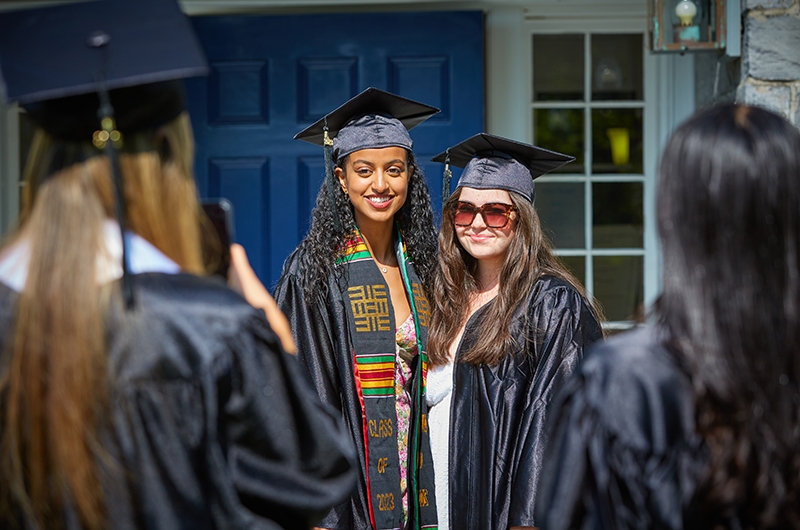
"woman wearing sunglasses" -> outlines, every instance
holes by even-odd
[[[433,159],[464,168],[457,190],[445,201],[437,268],[432,287],[433,313],[428,347],[432,367],[428,380],[429,422],[436,480],[439,528],[475,528],[503,530],[538,526],[533,511],[543,446],[546,439],[547,406],[552,396],[573,371],[586,346],[602,337],[599,314],[578,282],[552,254],[533,206],[534,188],[533,179],[570,161],[569,157],[488,134],[478,134]]]

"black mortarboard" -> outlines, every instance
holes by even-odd
[[[376,88],[370,87],[365,90],[299,133],[294,138],[323,146],[326,172],[325,184],[329,201],[333,204],[336,185],[333,163],[358,150],[393,147],[401,147],[411,151],[413,144],[408,131],[440,111],[436,108]],[[340,220],[334,209],[334,221],[337,229],[341,228]]]
[[[133,295],[130,277],[129,252],[119,167],[114,143],[124,145],[126,133],[153,129],[175,118],[184,108],[182,85],[178,79],[207,74],[207,65],[189,22],[174,0],[97,0],[0,14],[0,92],[9,103],[19,102],[45,131],[63,141],[91,142],[110,159],[116,195],[117,214],[123,241],[122,284],[126,307],[132,307]]]
[[[184,108],[181,78],[208,74],[206,62],[188,21],[174,0],[97,0],[77,3],[9,12],[0,14],[0,89],[8,103],[19,102],[37,123],[54,136],[67,140],[91,140],[92,133],[101,127],[97,115],[101,85],[108,91],[118,130],[123,133],[154,128],[175,118]]]
[[[458,187],[469,187],[479,189],[500,189],[517,192],[533,202],[534,194],[534,179],[567,163],[574,161],[573,157],[531,145],[485,133],[480,133],[465,140],[434,157],[432,161],[450,164],[464,169],[458,183]],[[445,179],[449,180],[448,174],[449,168],[445,169]],[[449,196],[449,181],[444,185]]]
[[[363,149],[394,147],[402,147],[410,150],[413,144],[408,131],[440,111],[434,107],[375,88],[370,87],[297,134],[295,138],[319,145],[324,145],[326,128],[329,136],[333,141],[333,160],[338,160],[351,153]]]

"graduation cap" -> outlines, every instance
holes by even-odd
[[[324,147],[327,192],[329,199],[333,205],[336,182],[333,167],[333,163],[354,152],[364,149],[399,147],[412,150],[413,142],[408,131],[441,110],[434,107],[375,88],[371,87],[365,90],[302,131],[295,135],[295,139],[303,140]],[[333,217],[337,228],[341,228],[337,214]]]
[[[402,147],[410,150],[413,144],[408,131],[441,110],[434,107],[375,88],[371,86],[299,133],[293,138],[324,146],[326,136],[333,139],[333,160],[337,161],[343,157],[362,149],[393,147]]]
[[[431,161],[446,163],[445,170],[443,198],[450,195],[449,181],[450,177],[449,163],[464,169],[457,185],[461,187],[469,187],[479,189],[500,189],[517,192],[533,202],[535,179],[574,160],[571,156],[486,133],[479,133],[435,156]]]
[[[182,85],[174,80],[207,74],[208,69],[201,49],[188,22],[176,2],[169,0],[97,0],[86,2],[9,12],[0,14],[0,90],[8,103],[19,102],[37,123],[56,138],[67,140],[91,140],[91,136],[101,125],[97,113],[101,104],[99,92],[106,91],[109,95],[118,131],[123,133],[154,128],[175,118],[184,108]]]
[[[207,64],[189,23],[174,0],[95,0],[85,2],[0,13],[0,92],[8,103],[19,102],[38,125],[59,140],[91,143],[110,159],[117,195],[117,215],[123,235],[123,289],[128,308],[132,302],[124,212],[118,163],[115,146],[125,146],[125,134],[154,129],[170,121],[184,110],[183,88],[178,79],[207,74]]]

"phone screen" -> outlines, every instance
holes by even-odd
[[[230,264],[230,246],[234,241],[234,229],[233,206],[227,199],[222,198],[216,199],[206,199],[202,201],[202,207],[210,223],[203,227],[203,260],[207,270],[213,274],[227,279],[228,271]]]

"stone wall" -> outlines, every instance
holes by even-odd
[[[789,119],[795,126],[800,127],[800,0],[743,0],[743,39],[741,69],[741,78],[736,95],[737,102],[763,106],[780,113]]]

